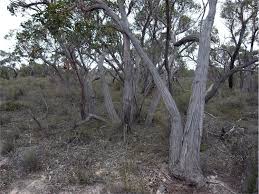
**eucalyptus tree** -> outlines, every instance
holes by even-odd
[[[251,47],[252,49],[255,39],[253,38],[256,33],[257,33],[258,29],[258,27],[256,30],[256,24],[258,21],[258,1],[254,0],[229,0],[224,3],[223,8],[221,14],[222,18],[224,18],[226,22],[226,25],[231,35],[231,40],[228,44],[233,45],[234,49],[231,53],[229,65],[229,69],[231,70],[235,67],[235,63],[238,58],[239,52],[242,47],[246,47],[246,45],[245,41],[249,34],[252,34]],[[233,74],[228,77],[229,88],[233,88],[234,83],[233,80]],[[250,31],[248,28],[251,24],[251,22],[254,29]]]
[[[228,80],[229,88],[233,88],[234,84],[233,75],[240,71],[240,88],[246,88],[247,91],[255,91],[253,86],[254,80],[255,75],[253,75],[254,71],[258,65],[258,51],[254,50],[254,46],[258,43],[258,39],[254,38],[258,35],[258,2],[253,0],[251,1],[247,0],[243,1],[233,1],[229,0],[224,3],[221,15],[226,21],[226,26],[231,36],[224,44],[219,45],[214,49],[212,57],[212,62],[218,66],[219,74],[218,78],[211,84],[207,91],[206,98],[207,103],[217,92],[220,87]],[[222,72],[220,68],[224,70]]]
[[[20,62],[20,57],[14,52],[9,53],[4,51],[0,50],[0,77],[4,78],[5,79],[10,79],[11,75],[13,78],[17,78],[18,74],[17,67],[16,67],[21,61]]]
[[[17,34],[18,41],[17,46],[20,50],[20,54],[27,53],[30,59],[36,60],[41,59],[44,63],[53,67],[62,81],[64,80],[63,76],[59,68],[57,68],[56,63],[64,63],[65,66],[71,66],[78,80],[81,90],[80,112],[82,120],[86,119],[88,115],[95,113],[95,96],[92,84],[92,81],[96,79],[96,74],[92,64],[94,62],[99,63],[94,55],[102,53],[102,50],[114,50],[115,44],[112,42],[117,42],[118,38],[113,33],[114,31],[107,21],[106,16],[102,14],[91,15],[91,17],[79,14],[72,9],[68,9],[69,2],[65,1],[39,1],[35,2],[17,1],[12,1],[8,9],[14,14],[20,10],[30,10],[31,16],[29,20],[23,24],[23,31]],[[111,67],[117,72],[121,80],[124,81],[122,76],[119,74],[118,69],[108,57],[106,60]],[[111,52],[111,56],[116,60],[117,64],[120,63],[113,52]],[[100,29],[97,31],[94,27],[98,27],[99,24]],[[107,108],[108,112],[110,109],[108,106]],[[120,119],[116,118],[116,122]],[[105,48],[101,48],[104,46],[105,41]]]
[[[45,63],[53,67],[58,74],[61,80],[65,80],[59,70],[56,66],[56,63],[61,60],[65,63],[69,63],[74,71],[80,84],[81,92],[81,97],[80,108],[81,118],[84,119],[91,113],[95,113],[94,96],[94,92],[92,86],[91,78],[89,75],[90,68],[85,57],[81,52],[87,36],[87,31],[85,31],[79,17],[71,11],[67,10],[60,14],[60,10],[65,10],[66,2],[51,2],[45,1],[33,3],[28,3],[21,1],[15,1],[10,4],[9,10],[14,13],[19,8],[32,10],[31,18],[22,25],[23,31],[17,35],[19,41],[17,46],[22,49],[22,54],[25,51],[29,52],[29,57],[35,59],[40,59]]]
[[[123,1],[116,2],[97,0],[87,1],[80,0],[76,1],[58,1],[54,2],[44,1],[19,5],[25,7],[38,5],[48,7],[39,13],[42,24],[49,32],[61,49],[61,55],[65,57],[71,64],[77,75],[80,80],[82,78],[81,71],[85,73],[90,69],[83,63],[89,59],[98,62],[104,90],[108,91],[104,73],[104,69],[103,61],[110,65],[118,75],[120,80],[124,83],[124,94],[123,101],[126,102],[123,106],[124,113],[122,121],[127,124],[131,122],[132,106],[135,88],[134,84],[138,84],[132,78],[136,67],[144,75],[146,69],[152,77],[152,80],[157,88],[158,96],[161,96],[170,117],[169,123],[170,129],[169,146],[169,168],[172,175],[186,180],[194,184],[203,184],[205,180],[200,167],[200,147],[202,131],[206,86],[209,63],[209,59],[211,35],[216,9],[217,0],[208,0],[209,10],[205,20],[202,20],[200,25],[194,22],[186,12],[190,14],[195,13],[195,8],[193,1],[145,1],[143,6],[133,2],[127,4]],[[196,48],[194,42],[199,45],[197,63],[192,88],[192,92],[187,113],[186,123],[183,122],[180,112],[172,96],[171,81],[174,69],[179,63],[183,61],[180,56],[185,52],[193,52]],[[113,109],[113,114],[109,116],[118,120],[114,107],[110,106],[113,102],[109,96],[105,103]],[[135,22],[131,22],[129,13],[134,12],[134,10],[140,10],[144,15],[138,14],[133,15]],[[108,34],[103,33],[103,29],[108,30]],[[162,79],[161,73],[168,78]],[[107,43],[112,36],[110,45]],[[166,11],[166,17],[162,14]],[[200,33],[196,32],[200,27]],[[114,48],[112,42],[117,45]],[[138,19],[142,17],[143,21]],[[144,67],[142,71],[140,66]]]
[[[193,1],[176,1],[148,1],[147,5],[143,7],[144,13],[139,12],[138,18],[140,14],[146,14],[146,18],[143,23],[144,24],[142,32],[141,43],[151,57],[153,63],[157,65],[160,73],[162,73],[164,68],[167,75],[165,79],[171,94],[173,94],[172,87],[172,80],[176,73],[183,63],[184,60],[180,54],[187,51],[189,54],[194,50],[186,51],[191,47],[195,49],[198,45],[193,42],[198,42],[198,32],[195,28],[198,24],[196,20],[202,15],[199,14],[200,6]],[[146,125],[150,125],[152,121],[156,108],[160,101],[161,95],[157,95],[158,91],[157,87],[153,93],[152,100],[147,112],[146,121]],[[150,89],[153,88],[153,80],[151,76],[148,84],[144,84],[144,96],[150,93]],[[188,41],[183,41],[182,37],[188,35],[185,39],[189,37],[196,37],[196,39],[188,39]],[[141,24],[136,18],[137,27],[141,29]],[[191,16],[190,13],[198,16],[195,17]],[[151,25],[147,26],[148,21]],[[147,79],[148,75],[143,78]],[[152,10],[149,12],[144,10]],[[142,33],[146,31],[146,34]],[[142,38],[146,36],[146,38]]]
[[[204,109],[206,84],[209,59],[210,41],[210,35],[213,25],[217,1],[213,0],[209,0],[209,12],[205,20],[203,21],[199,38],[198,64],[197,66],[193,83],[193,90],[189,106],[185,128],[182,126],[181,116],[176,104],[169,91],[168,88],[161,78],[155,66],[142,47],[139,41],[130,29],[129,23],[127,18],[123,16],[120,17],[119,14],[110,7],[103,1],[99,0],[95,0],[88,4],[80,1],[78,5],[82,12],[87,13],[96,10],[103,10],[107,15],[111,17],[118,29],[129,38],[132,44],[141,58],[143,62],[149,70],[153,78],[155,83],[161,94],[167,109],[171,117],[171,121],[170,125],[171,127],[169,155],[169,166],[172,174],[180,178],[183,178],[195,184],[200,184],[204,183],[204,178],[201,172],[199,155],[202,132],[203,115]]]

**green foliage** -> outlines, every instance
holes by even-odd
[[[115,80],[113,84],[113,87],[116,91],[120,91],[122,88],[123,87],[121,82],[120,82],[116,80]]]
[[[177,73],[179,76],[180,77],[185,77],[183,78],[190,77],[194,77],[194,70],[190,69],[189,69],[184,65],[183,64]]]
[[[45,77],[46,75],[45,71],[46,67],[45,65],[39,64],[33,62],[28,65],[22,65],[20,69],[19,70],[19,74],[21,77],[34,76],[41,77]]]
[[[229,91],[224,91],[223,94],[224,95],[222,99],[221,98],[210,102],[206,107],[206,110],[211,113],[217,116],[224,117],[231,119],[240,119],[242,116],[242,111],[246,104],[245,102],[245,98],[242,96],[238,95],[235,93],[229,93]]]
[[[190,97],[191,93],[190,91],[182,91],[180,92],[179,93],[179,94],[175,96],[175,100],[178,107],[181,113],[186,113],[188,108],[189,102]]]
[[[49,4],[45,13],[44,12],[45,25],[53,35],[60,35],[59,33],[61,29],[62,28],[71,26],[70,17],[71,19],[71,14],[68,10],[66,6],[67,6],[67,2],[65,1],[58,1],[57,3],[53,3]]]
[[[7,93],[8,99],[13,100],[17,100],[22,96],[24,95],[24,90],[19,87],[10,87],[9,89],[8,87]]]
[[[26,65],[22,65],[19,71],[19,75],[22,77],[32,76],[30,75],[32,75],[32,71],[31,67],[30,67]]]
[[[204,152],[208,149],[208,145],[206,144],[201,144],[200,147],[200,152]]]
[[[3,111],[11,111],[9,112],[17,111],[23,109],[27,107],[26,105],[20,102],[10,101],[5,103],[4,103],[0,105],[0,110]]]
[[[10,75],[10,70],[8,68],[4,67],[0,67],[0,77],[4,79],[8,79],[9,81],[10,78],[9,73]]]
[[[191,24],[191,20],[192,22],[191,18],[185,15],[182,15],[179,20],[179,24],[178,25],[179,31],[185,31],[189,29]]]

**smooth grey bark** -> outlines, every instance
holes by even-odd
[[[132,33],[129,28],[127,19],[121,20],[104,2],[100,0],[96,0],[97,4],[87,7],[81,7],[83,12],[87,12],[98,9],[103,9],[107,15],[109,15],[115,22],[118,28],[129,37],[129,38],[142,60],[149,70],[160,93],[163,99],[165,106],[169,113],[171,118],[170,121],[171,131],[170,135],[169,162],[170,166],[173,166],[179,158],[181,147],[182,140],[183,128],[181,120],[181,116],[176,104],[169,91],[166,85],[163,81],[159,74],[157,69],[141,46],[138,40]]]
[[[104,56],[102,55],[98,63],[98,68],[100,72],[100,75],[102,83],[102,90],[104,98],[105,105],[108,115],[112,122],[113,123],[120,123],[121,121],[115,109],[110,92],[109,87],[106,80],[105,75],[105,71],[103,65],[104,60]]]
[[[123,58],[124,72],[125,76],[124,77],[123,98],[123,102],[122,119],[123,124],[130,126],[134,120],[135,115],[136,111],[136,105],[134,100],[135,96],[134,91],[134,66],[131,60],[130,47],[130,42],[129,37],[125,34],[123,34]],[[119,6],[120,12],[123,19],[123,20],[127,20],[127,17],[123,3],[120,0]],[[126,23],[127,27],[129,26]]]
[[[134,87],[133,89],[134,83],[133,84],[134,80],[134,67],[131,61],[130,56],[130,42],[127,36],[128,35],[123,35],[124,45],[124,52],[123,56],[124,68],[125,75],[124,79],[123,96],[123,109],[122,113],[123,117],[123,122],[128,125],[131,125],[134,119],[134,114],[135,110],[134,103]]]
[[[84,79],[84,91],[86,99],[86,104],[87,108],[85,109],[87,109],[89,113],[93,113],[93,115],[96,111],[96,99],[94,90],[92,85],[92,81],[90,80],[86,77]]]
[[[181,151],[179,160],[175,166],[171,166],[171,170],[174,175],[180,178],[182,178],[193,184],[198,185],[203,185],[205,182],[205,180],[200,167],[200,148],[203,126],[203,119],[205,100],[206,85],[207,79],[208,69],[209,63],[210,41],[211,32],[215,17],[217,0],[209,0],[209,12],[206,18],[203,22],[201,28],[197,65],[195,73],[195,77],[193,81],[192,88],[192,92],[189,104],[187,115],[187,120],[185,125]]]
[[[86,12],[98,9],[103,9],[107,15],[109,15],[115,22],[118,29],[123,33],[127,35],[143,62],[148,68],[163,99],[165,106],[169,113],[170,117],[170,130],[171,128],[170,136],[169,159],[169,168],[174,175],[191,181],[196,184],[200,184],[204,182],[200,167],[199,158],[200,141],[202,133],[203,115],[204,110],[206,83],[209,60],[210,38],[210,34],[214,19],[217,0],[209,0],[210,9],[209,13],[203,25],[201,34],[200,35],[200,44],[198,58],[198,64],[195,77],[193,84],[193,93],[190,101],[190,105],[188,111],[188,117],[185,129],[184,138],[183,137],[183,128],[180,113],[173,98],[172,97],[166,85],[160,76],[157,69],[141,46],[137,38],[132,33],[129,28],[127,19],[120,19],[113,10],[108,7],[102,0],[96,0],[97,4],[87,7],[80,8],[85,12]],[[177,165],[181,169],[177,170]]]
[[[180,153],[181,144],[182,140],[183,128],[181,120],[181,116],[176,104],[169,91],[166,85],[163,81],[159,74],[157,69],[145,52],[141,46],[137,38],[134,36],[125,23],[127,23],[127,21],[120,21],[114,13],[107,7],[106,6],[107,14],[108,14],[113,18],[118,21],[122,28],[125,34],[126,33],[127,34],[136,50],[144,63],[145,63],[150,72],[159,91],[163,99],[165,106],[168,111],[170,115],[170,136],[169,159],[169,165],[172,166],[178,161]]]

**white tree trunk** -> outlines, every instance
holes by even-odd
[[[129,37],[125,34],[123,34],[123,61],[125,77],[124,78],[123,96],[123,100],[122,121],[124,125],[130,126],[134,119],[136,111],[136,107],[135,100],[134,101],[135,96],[134,91],[135,93],[134,84],[134,66],[131,60],[130,49],[130,42]],[[119,3],[120,12],[122,17],[125,20],[127,20],[127,17],[123,3]]]
[[[100,61],[98,63],[98,68],[100,72],[100,75],[102,83],[102,90],[104,97],[105,106],[110,119],[111,119],[112,123],[119,123],[121,122],[119,117],[114,107],[114,105],[112,101],[112,98],[110,92],[109,87],[106,80],[105,75],[105,71],[103,65],[104,60],[104,56],[101,56]]]
[[[187,115],[187,120],[185,125],[184,132],[182,147],[180,156],[179,160],[176,165],[171,169],[174,175],[183,178],[191,183],[200,185],[205,183],[200,166],[200,146],[202,134],[203,126],[203,119],[205,99],[208,68],[209,62],[210,40],[210,36],[214,20],[216,9],[217,0],[209,0],[209,11],[208,15],[203,23],[201,29],[199,46],[197,66],[195,73],[195,77],[193,81],[192,89],[192,93],[189,104]]]
[[[89,113],[91,113],[95,114],[96,112],[95,93],[92,85],[92,81],[90,80],[86,77],[84,80],[84,86],[86,101],[86,109],[87,109]]]

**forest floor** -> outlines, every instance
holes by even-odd
[[[100,121],[92,120],[75,128],[75,123],[80,121],[78,106],[79,102],[79,90],[76,85],[67,90],[47,78],[39,78],[27,77],[14,80],[0,80],[1,85],[0,96],[0,132],[1,142],[0,149],[1,153],[0,160],[0,193],[24,194],[29,193],[144,193],[205,193],[223,194],[236,193],[255,193],[257,181],[257,143],[258,133],[257,124],[258,112],[257,94],[245,96],[237,91],[227,92],[216,98],[207,105],[206,109],[203,138],[201,148],[201,159],[203,172],[209,181],[206,187],[199,189],[189,186],[169,176],[168,171],[168,146],[167,113],[161,102],[151,127],[145,127],[143,123],[144,113],[140,117],[138,123],[134,125],[124,141],[123,134],[119,128]],[[97,101],[97,114],[106,118],[101,91],[96,88]],[[111,86],[114,101],[118,110],[120,109],[121,92],[117,86]],[[184,108],[186,96],[176,96],[177,101]],[[145,107],[151,101],[146,100]],[[95,88],[99,87],[97,82]]]

